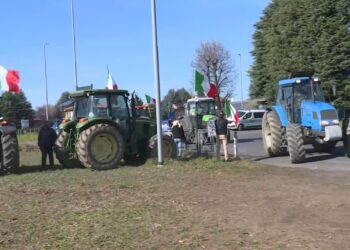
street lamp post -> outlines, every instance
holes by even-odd
[[[71,0],[71,12],[72,28],[73,46],[73,52],[74,66],[74,70],[75,86],[77,90],[78,88],[77,69],[76,49],[76,44],[75,31],[75,27],[74,10],[74,5],[73,0]]]
[[[244,109],[243,100],[243,91],[242,76],[242,64],[241,55],[239,52],[238,55],[240,59],[240,83],[241,87],[240,85],[241,91],[241,109]]]
[[[45,77],[45,82],[46,98],[46,118],[47,122],[49,120],[48,111],[48,91],[47,74],[47,70],[46,53],[46,46],[50,44],[48,43],[44,43],[44,61]]]
[[[156,90],[156,112],[157,132],[157,136],[158,146],[157,144],[158,152],[158,166],[163,166],[163,162],[162,141],[161,118],[160,117],[160,87],[159,66],[158,46],[157,37],[157,33],[156,12],[156,5],[155,0],[151,0],[152,21],[153,39],[153,47],[154,69],[155,82]]]

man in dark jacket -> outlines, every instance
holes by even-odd
[[[55,131],[55,130],[50,127],[48,122],[46,122],[41,128],[39,132],[38,141],[38,145],[40,148],[42,155],[42,159],[41,157],[42,162],[42,166],[46,166],[46,162],[47,154],[49,157],[49,162],[50,166],[54,166],[53,150],[53,146],[54,146],[57,135]]]
[[[216,133],[217,143],[217,157],[218,161],[220,158],[220,154],[221,144],[223,145],[224,154],[224,158],[226,162],[228,159],[227,140],[227,135],[228,131],[227,127],[228,123],[227,119],[225,118],[225,114],[221,111],[220,110],[219,117],[215,122]]]

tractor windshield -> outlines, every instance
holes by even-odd
[[[77,99],[76,104],[76,117],[77,119],[85,117],[104,117],[108,116],[108,106],[107,97],[104,95],[93,95],[95,96],[84,97]]]
[[[203,101],[197,102],[197,115],[205,115],[209,114],[214,115],[216,114],[215,108],[215,104],[214,101],[210,100],[206,101]]]
[[[302,82],[304,83],[294,85],[294,97],[297,103],[299,99],[299,101],[307,100],[324,101],[324,97],[322,91],[320,87],[320,84],[316,83],[313,84],[313,92],[311,82]]]

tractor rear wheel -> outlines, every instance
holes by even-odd
[[[337,143],[337,141],[330,141],[328,142],[323,143],[313,142],[312,144],[316,152],[319,152],[332,153]]]
[[[166,135],[162,135],[162,141],[163,153],[163,157],[166,159],[175,159],[177,156],[177,147],[174,141],[171,137]],[[149,143],[150,154],[153,158],[157,157],[158,151],[158,140],[157,135],[155,135],[150,138]]]
[[[19,166],[19,148],[18,143],[17,136],[14,132],[14,134],[10,133],[12,134],[1,135],[1,141],[2,147],[1,145],[2,153],[1,151],[2,156],[1,163],[1,172],[15,172],[18,170]]]
[[[292,123],[287,126],[286,131],[288,147],[289,155],[292,163],[301,163],[305,161],[306,152],[304,144],[303,132],[301,126],[297,124]]]
[[[270,157],[278,156],[282,155],[286,153],[286,148],[282,148],[283,140],[283,131],[282,126],[280,120],[278,116],[274,110],[265,113],[263,117],[262,124],[262,133],[264,148],[267,153]]]
[[[65,131],[62,130],[59,134],[56,140],[54,148],[55,154],[57,159],[64,167],[71,168],[77,168],[82,166],[78,158],[72,158],[70,155],[70,151],[67,147],[68,142],[69,138],[69,133]]]
[[[76,146],[76,150],[78,154],[78,158],[85,167],[94,169],[95,170],[105,170],[114,168],[118,167],[119,164],[124,155],[125,147],[124,139],[118,129],[112,126],[105,124],[98,124],[90,127],[80,133]]]

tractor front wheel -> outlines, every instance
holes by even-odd
[[[171,137],[166,135],[162,135],[162,139],[163,157],[166,159],[175,159],[177,155],[177,147],[174,141]],[[157,157],[158,151],[158,140],[157,135],[155,135],[150,138],[149,143],[150,154],[153,158]]]
[[[70,168],[77,168],[82,166],[78,158],[72,158],[72,156],[70,156],[71,153],[69,148],[67,147],[69,142],[69,133],[63,130],[62,130],[58,136],[55,143],[54,149],[56,157],[60,164],[61,164],[65,167]]]
[[[262,124],[262,133],[264,148],[266,152],[270,157],[279,156],[285,154],[286,150],[287,149],[282,147],[283,141],[283,131],[281,123],[277,113],[273,110],[265,113],[263,117]]]
[[[105,170],[114,168],[118,167],[119,164],[124,155],[125,145],[124,140],[121,134],[118,129],[112,126],[105,124],[98,124],[92,126],[81,132],[78,139],[78,143],[76,145],[77,149],[78,157],[81,162],[85,167],[94,169],[95,170]]]
[[[19,148],[18,143],[17,136],[14,132],[14,134],[11,134],[1,135],[1,142],[2,146],[1,147],[2,151],[1,168],[1,172],[15,172],[18,170],[19,166]]]
[[[287,126],[286,131],[288,147],[289,155],[292,163],[301,163],[305,161],[306,152],[304,144],[303,132],[301,126],[297,124],[292,123]]]

